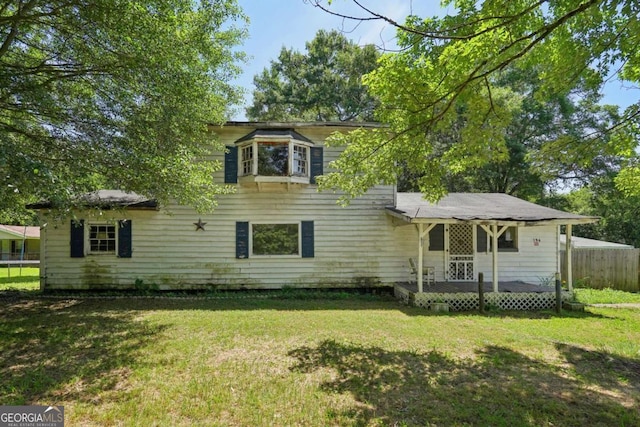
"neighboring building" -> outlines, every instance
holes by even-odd
[[[36,260],[40,260],[40,227],[25,226],[0,225],[0,260],[5,261]]]
[[[189,207],[177,205],[160,206],[154,201],[138,195],[116,191],[100,191],[85,197],[85,205],[103,208],[74,212],[76,220],[57,223],[47,217],[48,203],[33,205],[48,224],[43,230],[45,252],[40,265],[43,289],[133,288],[142,284],[155,285],[161,289],[258,289],[287,287],[324,287],[328,288],[392,286],[397,282],[413,280],[409,267],[409,258],[417,259],[419,266],[433,266],[436,281],[473,281],[484,271],[486,280],[517,280],[534,283],[559,271],[559,225],[591,222],[595,219],[542,207],[502,194],[451,194],[435,206],[423,200],[420,195],[397,193],[393,186],[378,185],[345,207],[338,206],[336,193],[317,191],[315,178],[329,168],[329,163],[340,155],[340,148],[324,146],[324,141],[332,132],[375,127],[373,123],[257,123],[231,122],[214,130],[229,149],[210,160],[220,160],[225,166],[214,178],[234,186],[236,193],[218,196],[219,205],[213,213],[202,216]]]
[[[572,249],[604,249],[602,250],[610,249],[632,249],[635,247],[633,245],[629,245],[605,241],[592,239],[581,237],[575,236],[571,236]],[[566,237],[565,233],[560,235],[561,250],[565,250],[566,246]]]

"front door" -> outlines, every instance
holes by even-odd
[[[449,280],[454,281],[474,281],[474,255],[473,232],[473,224],[450,224],[449,229],[448,237],[449,243],[449,257],[448,264]]]

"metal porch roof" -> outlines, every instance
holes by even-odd
[[[26,226],[18,225],[20,226],[8,225],[0,225],[0,231],[16,237],[20,239],[24,237],[28,239],[40,239],[40,227],[36,226]]]
[[[434,204],[424,199],[422,193],[398,193],[396,206],[387,208],[390,214],[400,217],[408,222],[415,223],[437,222],[439,220],[451,220],[481,222],[546,222],[551,221],[566,224],[574,224],[595,222],[598,218],[579,215],[557,210],[542,206],[502,193],[450,193]]]

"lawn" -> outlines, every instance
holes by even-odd
[[[33,291],[39,290],[40,286],[39,279],[39,267],[25,267],[21,268],[14,265],[9,269],[5,267],[0,268],[0,291],[5,290],[10,290]]]
[[[256,425],[260,426],[391,425],[458,425],[527,426],[640,425],[640,309],[588,308],[586,313],[509,313],[432,315],[421,309],[408,308],[385,298],[340,295],[318,299],[265,298],[189,299],[116,298],[112,299],[41,299],[0,292],[0,355],[0,403],[17,405],[33,403],[64,405],[67,425]]]

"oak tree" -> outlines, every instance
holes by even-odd
[[[237,91],[229,82],[238,72],[237,63],[243,56],[233,50],[244,37],[244,17],[235,0],[150,0],[145,2],[102,0],[1,0],[0,5],[0,204],[9,209],[11,201],[26,198],[46,198],[62,209],[70,207],[77,193],[103,188],[132,191],[164,201],[173,199],[204,209],[213,208],[215,194],[227,191],[225,187],[212,181],[211,174],[220,164],[193,161],[218,148],[207,132],[207,123],[223,123],[227,116],[229,105],[239,99]]]
[[[447,192],[443,180],[447,173],[457,173],[483,166],[490,160],[501,161],[507,158],[505,131],[520,107],[511,90],[495,84],[508,66],[525,71],[535,69],[539,76],[540,88],[535,97],[542,100],[570,94],[577,81],[596,89],[613,73],[634,84],[640,83],[640,56],[636,47],[640,39],[640,4],[631,0],[565,0],[561,1],[527,0],[443,1],[456,12],[440,17],[408,16],[402,24],[369,9],[357,0],[352,0],[362,13],[342,18],[365,21],[382,20],[396,27],[401,52],[383,54],[376,69],[364,77],[364,82],[380,103],[376,118],[389,126],[370,132],[358,130],[344,136],[337,135],[328,142],[348,145],[343,154],[333,165],[337,172],[326,175],[321,182],[323,188],[342,189],[345,193],[345,201],[362,193],[379,182],[395,182],[404,168],[420,174],[419,187],[429,199],[437,199]],[[588,135],[563,134],[556,138],[553,151],[565,156],[597,157],[601,151],[627,157],[627,163],[618,175],[618,186],[629,192],[640,191],[640,167],[635,153],[640,105],[634,104],[621,114],[618,121],[605,129],[595,129]],[[442,153],[434,149],[438,136],[448,132],[456,128],[458,141]],[[311,0],[316,6],[335,14],[319,0]]]
[[[277,61],[271,61],[270,66],[254,77],[253,103],[246,111],[250,120],[302,121],[368,121],[373,119],[373,111],[376,103],[362,82],[362,76],[375,68],[379,53],[373,45],[360,46],[348,39],[341,32],[319,30],[313,40],[306,43],[306,53],[283,47]]]

